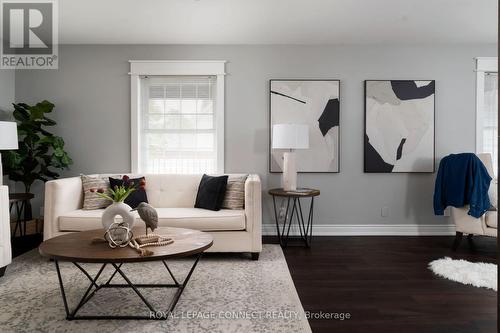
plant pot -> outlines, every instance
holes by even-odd
[[[102,215],[102,223],[104,231],[108,230],[111,224],[115,222],[115,216],[121,216],[125,224],[128,224],[128,228],[132,228],[135,221],[135,216],[131,211],[130,213],[131,207],[123,202],[114,202],[109,206],[105,209]]]

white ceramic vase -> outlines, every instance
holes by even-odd
[[[114,202],[104,210],[102,217],[102,221],[103,229],[108,230],[111,224],[115,222],[115,216],[121,216],[124,223],[128,224],[128,228],[132,228],[135,220],[134,213],[130,212],[131,208],[130,206],[122,202]]]

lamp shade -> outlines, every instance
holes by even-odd
[[[15,122],[0,121],[0,150],[11,150],[18,149],[17,123]]]
[[[309,149],[309,126],[306,124],[274,124],[272,130],[272,149]]]

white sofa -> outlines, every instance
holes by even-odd
[[[165,174],[161,175],[144,175],[147,183],[146,190],[149,203],[157,209],[159,217],[159,226],[164,226],[190,228],[209,232],[214,237],[214,243],[208,252],[252,252],[252,257],[255,261],[262,249],[261,224],[261,184],[259,176],[254,174],[249,175],[245,184],[245,206],[243,210],[232,210],[224,209],[217,211],[193,208],[196,197],[201,175],[178,175]],[[48,181],[45,188],[44,225],[44,240],[48,239],[67,233],[93,229],[102,228],[101,219],[103,209],[95,210],[82,210],[83,198],[82,183],[80,177],[73,177]],[[136,225],[144,225],[137,215]]]
[[[11,247],[10,222],[8,187],[2,185],[0,188],[0,277],[4,275],[7,265],[11,263],[12,257]]]
[[[473,246],[471,242],[473,235],[479,235],[484,236],[497,237],[497,211],[488,211],[479,218],[468,215],[469,207],[468,205],[460,208],[451,207],[451,216],[456,228],[456,237],[452,247],[453,251],[457,249],[462,239],[463,234],[468,234],[469,245]],[[489,192],[491,201],[493,206],[497,207],[497,199],[496,191],[497,181],[494,176],[492,160],[490,154],[476,154],[485,166],[492,179]]]

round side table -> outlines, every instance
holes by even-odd
[[[30,193],[9,193],[9,211],[12,211],[13,206],[15,208],[16,216],[16,224],[13,232],[11,237],[15,237],[17,232],[18,226],[20,236],[26,236],[26,225],[27,221],[32,219],[31,212],[30,200],[34,198],[34,194]],[[38,220],[36,220],[36,230],[38,233]],[[24,225],[24,231],[23,228],[23,223]]]
[[[267,191],[273,198],[273,202],[278,239],[282,247],[286,247],[288,244],[290,230],[294,217],[297,222],[300,234],[300,239],[302,239],[306,247],[310,247],[312,239],[313,211],[314,211],[314,198],[320,195],[320,191],[315,189],[305,188],[299,188],[294,191],[286,191],[281,188],[278,188]],[[286,198],[286,212],[281,220],[276,205],[276,197]],[[306,225],[302,211],[300,198],[311,198],[310,203],[309,212]]]

